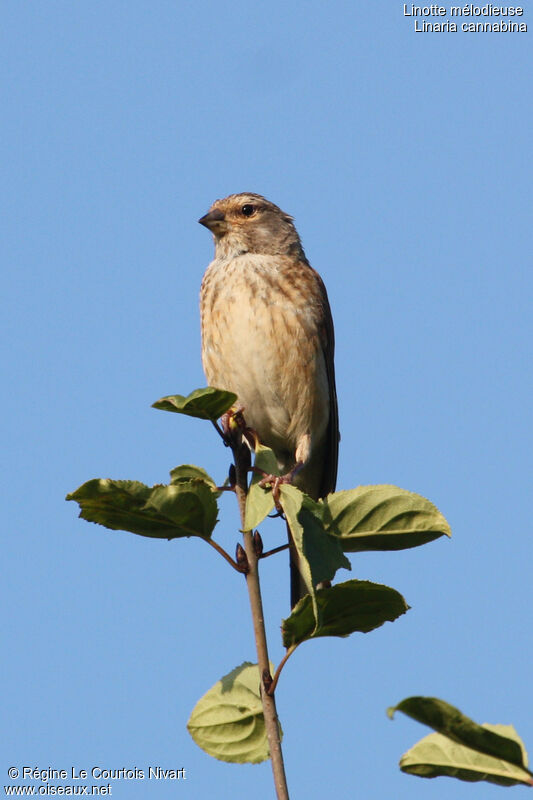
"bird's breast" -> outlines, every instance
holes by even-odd
[[[245,255],[229,260],[214,260],[205,272],[201,292],[202,348],[203,367],[209,384],[234,391],[238,395],[247,423],[256,430],[264,443],[275,449],[283,444],[294,451],[299,438],[307,432],[324,433],[329,415],[329,397],[328,384],[320,337],[320,312],[318,303],[309,291],[309,268],[276,257]]]

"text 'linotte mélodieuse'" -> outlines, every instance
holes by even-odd
[[[444,6],[437,4],[422,6],[403,4],[403,14],[407,17],[414,17],[414,32],[455,32],[459,30],[463,32],[500,32],[504,33],[527,32],[527,24],[523,21],[524,9],[519,6],[502,6],[488,3],[481,6],[470,4],[459,6]],[[437,21],[428,21],[428,17],[435,17],[442,18]]]

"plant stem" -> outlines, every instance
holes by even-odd
[[[260,680],[260,688],[266,732],[268,741],[276,793],[278,800],[289,800],[280,736],[280,729],[274,697],[268,693],[272,678],[271,678],[258,569],[258,560],[253,541],[252,531],[243,531],[244,546],[248,561],[249,570],[246,575],[246,579],[253,622]],[[236,477],[236,491],[239,507],[242,528],[244,528],[246,498],[248,489],[247,480],[247,455],[239,441],[232,447],[235,459]]]

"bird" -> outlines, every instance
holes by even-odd
[[[335,490],[338,464],[339,430],[334,363],[334,330],[331,310],[325,285],[307,259],[292,217],[261,195],[245,191],[216,200],[199,222],[213,234],[215,254],[203,277],[200,294],[200,306],[203,368],[209,385],[236,393],[247,425],[255,431],[261,443],[273,450],[281,474],[316,501]],[[297,554],[291,547],[291,608],[306,591],[298,571]]]

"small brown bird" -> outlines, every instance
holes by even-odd
[[[198,221],[214,234],[215,257],[206,270],[201,289],[202,362],[209,385],[233,391],[243,407],[246,423],[257,432],[260,441],[274,451],[282,475],[293,472],[293,483],[316,500],[335,490],[337,470],[339,433],[334,370],[334,330],[326,289],[320,277],[307,260],[292,218],[262,196],[243,192],[215,201],[208,212]],[[292,605],[301,595],[300,581],[292,576]]]

